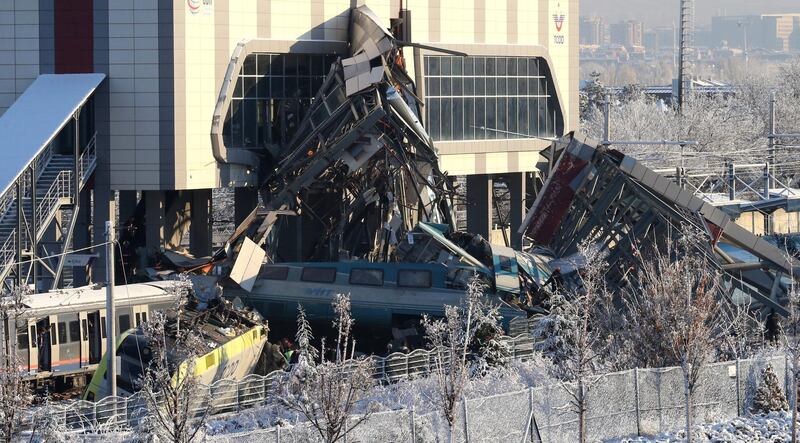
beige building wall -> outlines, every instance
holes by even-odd
[[[320,40],[343,41],[347,38],[348,12],[353,0],[190,0],[173,3],[171,32],[174,36],[172,102],[174,109],[173,135],[162,126],[160,134],[163,145],[165,134],[175,141],[166,157],[162,146],[160,160],[154,167],[161,170],[162,180],[144,181],[153,171],[139,167],[138,160],[153,157],[139,152],[141,147],[138,134],[127,130],[114,135],[120,142],[111,166],[123,176],[115,183],[137,189],[202,189],[221,185],[218,166],[212,154],[210,132],[212,116],[228,63],[236,45],[243,40],[262,39],[272,41],[277,46],[290,48],[296,40]],[[577,29],[578,0],[406,0],[402,3],[412,14],[412,39],[419,43],[438,43],[506,46],[512,52],[515,45],[540,46],[547,48],[550,54],[562,104],[567,132],[577,126],[577,103],[578,70]],[[467,173],[471,171],[508,172],[510,163],[527,165],[521,170],[531,170],[538,159],[538,151],[547,144],[529,140],[521,147],[518,140],[505,142],[494,140],[484,148],[473,146],[472,152],[452,152],[443,162],[453,166],[451,173]],[[399,14],[400,0],[367,0],[366,4],[389,26],[389,19]],[[109,78],[128,78],[118,67]],[[559,31],[553,15],[565,17]],[[162,179],[170,170],[174,171],[174,180]],[[136,162],[125,170],[122,160]],[[512,149],[514,153],[510,155],[495,151]],[[148,90],[158,92],[157,85],[149,85]],[[138,9],[139,1],[127,3]],[[165,30],[161,28],[159,36],[163,39]]]

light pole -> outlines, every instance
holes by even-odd
[[[743,45],[743,52],[746,70],[749,70],[748,44],[747,29],[749,23],[739,20],[738,25],[743,31],[744,44]]]

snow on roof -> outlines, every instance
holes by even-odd
[[[0,118],[0,150],[3,154],[3,160],[0,164],[0,183],[9,185],[46,144],[47,145],[105,78],[105,74],[45,74],[38,77]]]

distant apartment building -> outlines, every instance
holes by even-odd
[[[602,18],[598,17],[581,17],[580,22],[580,45],[598,46],[605,43],[605,24]]]
[[[612,44],[625,46],[626,48],[643,47],[643,24],[639,21],[629,20],[619,23],[611,24],[609,28],[610,42]]]
[[[649,29],[643,33],[642,43],[648,53],[657,53],[663,51],[671,51],[675,48],[676,31],[674,27],[663,27],[661,28]]]
[[[800,34],[800,13],[752,15],[740,16],[724,16],[712,17],[711,32],[711,44],[716,47],[749,48],[756,48],[779,51],[789,51],[792,47],[792,42],[796,32]]]

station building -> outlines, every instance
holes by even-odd
[[[44,256],[53,251],[102,243],[111,200],[116,202],[120,223],[142,210],[147,248],[171,248],[188,235],[192,254],[210,254],[212,188],[235,187],[237,221],[257,204],[257,153],[283,141],[285,127],[298,121],[292,107],[312,99],[336,56],[348,57],[349,10],[365,2],[361,0],[0,0],[0,142],[4,152],[17,149],[13,139],[25,130],[24,118],[37,119],[37,109],[56,114],[42,138],[25,146],[20,160],[9,164],[3,201],[34,199],[34,209],[55,182],[51,174],[40,178],[54,157],[71,157],[74,181],[53,218],[34,210],[30,217],[1,202],[0,209],[17,212],[15,234],[0,227],[0,241],[14,248],[11,256],[0,251],[0,258],[18,263],[21,257]],[[493,180],[505,181],[511,196],[510,231],[515,232],[525,212],[525,191],[542,149],[555,137],[578,127],[578,0],[367,0],[366,5],[401,39],[420,44],[405,53],[407,68],[416,80],[417,92],[424,103],[423,120],[439,151],[441,168],[453,176],[467,176],[467,230],[489,236],[492,225]],[[17,281],[53,274],[52,269],[15,269]],[[58,225],[49,232],[47,226],[22,239],[22,219],[37,224]],[[53,106],[62,88],[77,88],[61,106]],[[466,58],[436,51],[436,47],[466,53]],[[63,277],[50,275],[49,285],[63,285]],[[91,277],[76,269],[76,281]],[[95,260],[95,273],[102,267],[102,260]]]

